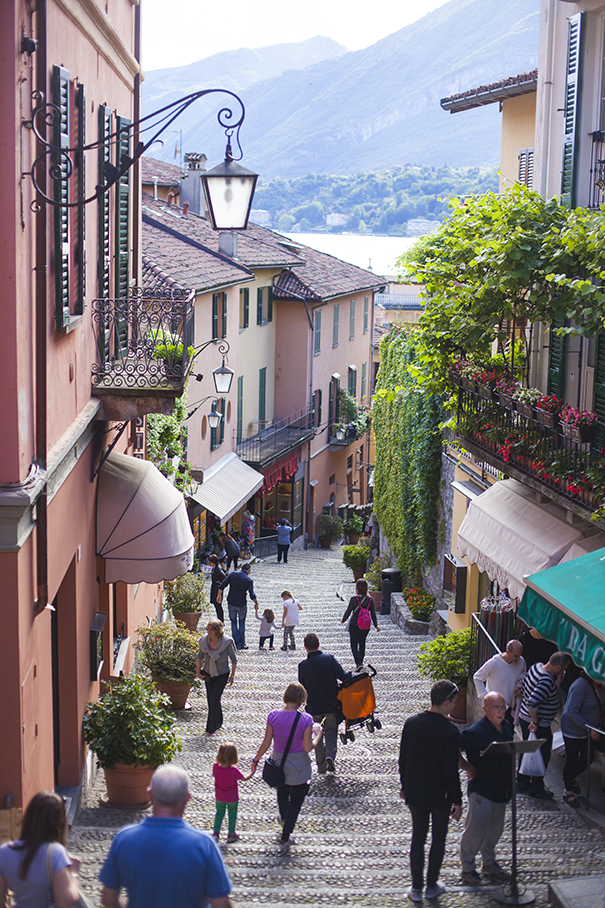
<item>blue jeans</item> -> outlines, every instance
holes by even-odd
[[[234,606],[229,603],[228,609],[234,643],[237,649],[241,649],[245,644],[245,624],[247,612],[247,604],[243,606]]]

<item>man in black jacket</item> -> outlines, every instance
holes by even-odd
[[[304,686],[307,692],[306,710],[312,715],[315,722],[323,723],[324,735],[315,749],[317,766],[320,773],[335,772],[334,763],[337,751],[338,725],[342,718],[338,710],[337,696],[340,688],[339,683],[348,680],[351,676],[332,655],[324,653],[319,649],[319,640],[316,634],[310,633],[304,637],[304,646],[307,652],[307,658],[299,664],[298,671],[299,682]]]
[[[447,832],[450,814],[456,821],[462,816],[462,796],[458,769],[460,736],[458,730],[447,718],[455,700],[458,689],[452,682],[444,680],[435,683],[431,690],[431,706],[429,710],[408,719],[404,725],[400,744],[399,767],[401,786],[400,796],[406,801],[412,815],[413,828],[410,855],[412,885],[407,894],[412,902],[421,902],[423,897],[424,867],[424,849],[430,821],[432,832],[432,838],[427,870],[425,897],[431,900],[445,891],[445,886],[438,879],[444,857]]]

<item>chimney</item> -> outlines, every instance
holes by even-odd
[[[237,256],[237,235],[236,231],[231,230],[229,231],[223,231],[219,232],[219,252],[231,258],[235,259]]]
[[[189,201],[185,201],[183,205],[183,213],[184,217],[188,216],[189,205],[190,205]]]
[[[184,158],[187,171],[186,177],[182,180],[181,186],[180,198],[184,208],[185,203],[189,202],[191,212],[202,217],[206,217],[205,199],[201,181],[201,175],[205,170],[205,166],[207,159],[203,153],[190,153],[185,154]]]

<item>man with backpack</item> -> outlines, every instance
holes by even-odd
[[[335,761],[337,749],[338,726],[343,717],[337,697],[339,690],[339,682],[350,680],[351,674],[346,672],[334,656],[322,652],[319,648],[319,640],[316,634],[308,633],[304,638],[304,646],[307,652],[307,658],[298,665],[298,679],[307,691],[306,711],[313,716],[314,721],[322,724],[324,734],[315,749],[318,773],[335,772]]]
[[[350,644],[357,671],[362,669],[365,656],[366,639],[372,623],[377,631],[381,631],[377,621],[373,600],[368,595],[368,586],[365,580],[361,579],[356,582],[356,595],[352,597],[341,620],[341,625],[350,617],[349,626]]]

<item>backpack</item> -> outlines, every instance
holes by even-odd
[[[369,630],[371,626],[371,617],[368,605],[370,601],[366,596],[363,601],[357,597],[359,604],[359,610],[357,620],[357,627],[362,630]],[[367,601],[367,605],[363,604]]]

